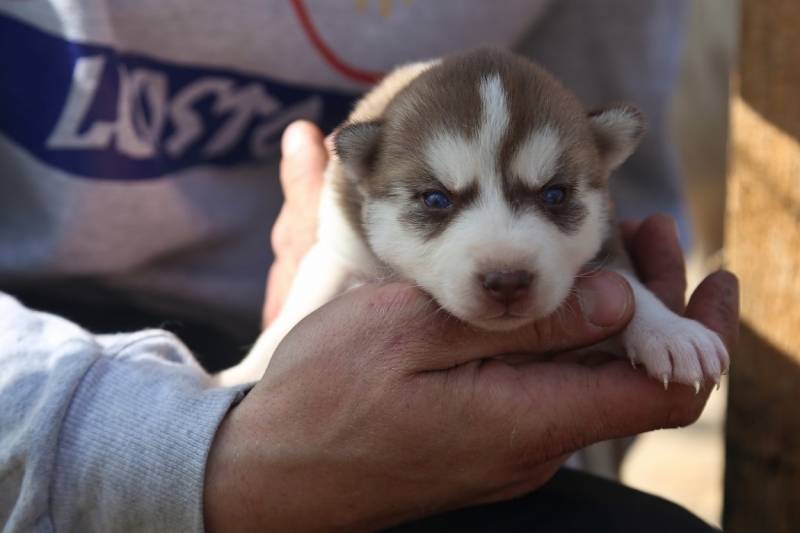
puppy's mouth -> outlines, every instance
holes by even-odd
[[[503,312],[494,316],[488,317],[488,320],[507,321],[519,320],[521,319],[526,320],[531,318],[526,315],[514,312],[508,309]]]
[[[489,331],[509,331],[523,327],[550,315],[555,309],[545,305],[537,305],[532,301],[525,302],[519,301],[510,305],[492,304],[473,307],[471,311],[461,318],[477,328]]]
[[[516,313],[507,309],[497,314],[478,318],[474,318],[467,320],[470,324],[480,329],[490,331],[508,331],[522,327],[536,320],[534,316]]]
[[[532,288],[524,295],[506,299],[494,297],[482,286],[477,287],[473,286],[471,291],[461,294],[456,294],[456,298],[451,297],[456,291],[444,291],[440,298],[434,292],[434,297],[444,309],[461,320],[478,329],[489,331],[509,331],[526,326],[548,315],[556,309],[551,303],[553,296],[549,291]]]

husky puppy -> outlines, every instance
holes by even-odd
[[[619,271],[632,285],[637,303],[633,319],[616,341],[633,364],[643,364],[651,376],[664,383],[675,382],[698,388],[707,379],[717,382],[729,365],[728,353],[717,335],[697,322],[673,314],[638,281],[620,242],[607,185],[609,174],[633,152],[645,129],[644,115],[632,104],[614,104],[588,113],[562,84],[534,63],[510,53],[489,49],[478,49],[439,60],[398,68],[357,104],[348,121],[334,133],[335,155],[327,166],[321,200],[317,241],[301,264],[284,309],[241,364],[218,375],[218,383],[231,384],[260,379],[278,343],[302,318],[350,287],[370,280],[408,279],[426,291],[450,314],[482,330],[508,330],[521,327],[554,312],[565,300],[579,270],[593,264]]]

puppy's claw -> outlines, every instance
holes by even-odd
[[[716,386],[716,387],[717,392],[720,388],[720,381],[718,378],[715,382]]]
[[[669,389],[668,388],[669,382],[667,377],[666,376],[663,378],[663,382],[665,391]]]
[[[630,362],[631,364],[633,369],[635,369],[637,368],[635,360],[632,358],[630,358]]]
[[[695,381],[694,383],[695,393],[696,395],[699,394],[700,388],[700,383],[699,381]]]

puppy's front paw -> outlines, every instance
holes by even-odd
[[[648,316],[654,313],[636,314],[622,334],[622,342],[633,365],[642,364],[650,375],[663,383],[666,389],[670,381],[693,386],[698,393],[702,384],[708,379],[719,385],[720,377],[727,371],[729,364],[729,357],[725,346],[716,334],[698,322],[675,315],[664,308],[657,316]]]

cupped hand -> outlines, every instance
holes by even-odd
[[[368,531],[449,509],[516,496],[541,486],[573,451],[595,442],[693,422],[700,415],[711,386],[698,395],[685,386],[667,390],[622,360],[585,364],[546,357],[589,346],[618,332],[628,322],[634,306],[629,286],[616,274],[605,272],[579,279],[563,311],[511,334],[479,332],[445,314],[424,294],[405,283],[366,286],[339,297],[302,321],[280,345],[264,378],[225,419],[214,442],[206,472],[205,513],[208,531],[290,530],[297,531],[331,530]],[[661,295],[673,298],[672,307],[684,304],[674,296],[684,281],[680,248],[668,229],[669,219],[655,217],[625,231],[642,280]],[[738,287],[734,276],[720,271],[701,283],[686,307],[686,314],[718,332],[730,349],[735,342],[738,317]],[[650,236],[665,242],[656,255],[645,243]],[[535,358],[506,357],[524,353]]]

